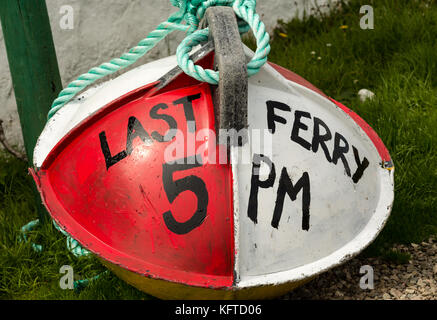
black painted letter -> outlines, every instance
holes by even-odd
[[[275,121],[284,124],[286,124],[286,119],[282,117],[275,114],[275,108],[284,111],[290,112],[291,108],[287,105],[283,103],[275,101],[268,101],[266,102],[267,106],[267,116],[268,128],[272,134],[274,134],[276,130],[276,126]]]
[[[299,136],[299,131],[300,129],[304,130],[308,130],[308,126],[301,122],[301,117],[303,117],[311,119],[311,117],[310,113],[301,111],[296,111],[295,114],[295,118],[292,131],[291,139],[306,149],[309,150],[311,149],[311,145],[310,143]]]
[[[272,227],[277,229],[280,221],[283,209],[285,194],[287,193],[291,200],[295,201],[298,193],[302,190],[302,209],[303,213],[302,220],[302,229],[307,231],[309,230],[310,210],[310,202],[311,198],[310,191],[310,183],[309,174],[305,171],[301,177],[294,186],[289,176],[288,177],[287,169],[284,167],[281,174],[277,195],[276,203],[274,211],[273,218],[271,222]]]
[[[133,149],[133,142],[136,137],[139,137],[142,141],[148,145],[151,145],[153,142],[149,135],[137,118],[133,117],[130,117],[128,123],[127,139],[126,146],[126,151],[129,156],[132,153]]]
[[[315,154],[318,150],[320,144],[324,152],[325,156],[328,161],[328,162],[332,162],[332,160],[328,149],[325,142],[330,140],[332,137],[332,135],[329,129],[325,123],[320,119],[316,117],[314,117],[314,126],[313,133],[312,146],[312,150]],[[325,134],[321,135],[320,132],[320,127],[323,127],[325,131]]]
[[[358,183],[358,182],[361,178],[362,177],[365,170],[369,165],[369,162],[367,158],[365,156],[362,162],[360,159],[358,151],[355,147],[356,146],[352,146],[355,160],[358,167],[354,174],[353,173],[352,179],[354,183]]]
[[[257,223],[258,203],[258,192],[259,188],[269,188],[273,186],[276,176],[274,163],[267,157],[263,155],[258,154],[254,154],[253,158],[253,162],[251,182],[251,188],[248,206],[248,217],[255,223]],[[267,180],[261,181],[259,179],[259,173],[261,165],[261,160],[268,165],[270,169],[269,178],[268,176]]]
[[[104,131],[99,134],[99,135],[102,152],[104,156],[107,170],[109,170],[109,168],[117,163],[127,157],[127,154],[125,150],[121,151],[121,152],[114,156],[112,156],[109,147],[107,140],[105,131]]]
[[[343,163],[346,173],[350,178],[351,175],[350,168],[348,164],[346,157],[345,159],[345,155],[349,150],[349,145],[346,139],[340,134],[336,132],[335,134],[334,149],[333,151],[332,162],[337,165],[338,159],[341,159]],[[340,142],[343,142],[343,145],[340,144]]]
[[[191,122],[195,124],[195,119],[194,114],[192,101],[200,98],[201,97],[200,92],[199,94],[188,96],[177,100],[173,102],[174,106],[181,104],[183,105],[186,118],[187,122]],[[195,125],[192,127],[189,126],[190,132],[196,132],[196,127]]]
[[[161,103],[152,108],[150,112],[150,116],[152,119],[163,120],[168,123],[169,129],[165,136],[164,136],[159,133],[155,131],[151,134],[154,139],[159,142],[168,142],[172,140],[176,135],[177,123],[175,119],[169,115],[165,114],[158,114],[158,110],[162,109],[164,110],[168,108],[167,104]]]

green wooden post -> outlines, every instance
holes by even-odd
[[[37,139],[44,128],[51,103],[56,98],[62,87],[46,4],[44,0],[1,0],[0,15],[2,27],[15,94],[28,161],[32,166],[33,152]],[[40,198],[38,194],[38,200],[40,216],[44,216]]]

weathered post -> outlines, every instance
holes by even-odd
[[[0,10],[1,21],[13,84],[23,135],[26,152],[30,165],[32,164],[33,152],[37,139],[44,128],[51,103],[57,96],[62,87],[46,4],[43,0],[34,1],[22,0],[3,0]],[[44,209],[38,199],[40,216],[43,216]]]

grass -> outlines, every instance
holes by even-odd
[[[0,293],[0,299],[150,299],[151,297],[126,284],[110,272],[104,273],[105,269],[95,257],[87,257],[75,258],[66,248],[65,237],[54,228],[51,223],[44,224],[39,228],[29,233],[29,241],[43,245],[43,249],[40,253],[33,251],[29,243],[20,242],[19,233],[21,227],[38,216],[32,189],[34,183],[31,177],[26,174],[27,166],[24,162],[5,156],[3,153],[0,157]],[[59,285],[59,280],[64,275],[59,273],[62,265],[71,265],[77,278],[90,278],[96,275],[103,273],[98,280],[91,282],[89,286],[79,292],[74,290],[62,290]]]
[[[396,250],[387,250],[382,253],[382,259],[386,260],[386,261],[398,264],[408,264],[412,257],[409,253],[403,252]]]
[[[433,1],[408,1],[404,0],[352,1],[329,14],[318,18],[307,16],[302,20],[295,19],[287,23],[281,22],[273,34],[272,49],[269,60],[292,70],[307,79],[333,98],[342,102],[355,111],[375,129],[390,151],[396,168],[395,177],[395,200],[391,217],[380,235],[364,254],[381,256],[385,259],[398,263],[406,263],[410,256],[390,250],[391,244],[418,242],[437,232],[437,56],[437,4]],[[95,257],[76,259],[65,249],[65,238],[48,223],[30,234],[30,240],[42,244],[45,249],[40,253],[34,252],[28,243],[21,243],[18,237],[20,228],[29,221],[38,217],[32,191],[33,180],[27,175],[26,164],[0,154],[0,299],[150,299],[147,295],[136,290],[108,272],[79,292],[59,289],[59,268],[63,265],[72,265],[76,275],[84,278],[92,277],[106,270]],[[359,26],[359,7],[365,4],[373,4],[375,17],[375,30],[361,30]],[[361,103],[356,94],[362,88],[367,88],[375,93],[375,99]],[[250,40],[245,40],[249,45],[253,46]]]

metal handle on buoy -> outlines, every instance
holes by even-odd
[[[218,87],[214,90],[213,95],[217,125],[216,129],[234,129],[238,131],[248,127],[247,113],[248,93],[248,76],[247,71],[246,58],[240,36],[236,16],[232,8],[221,6],[217,6],[208,8],[205,15],[210,31],[210,39],[213,41],[215,49],[215,64],[219,71],[220,78]],[[238,144],[242,144],[240,140]]]

